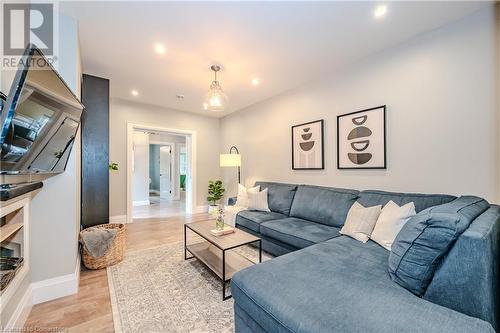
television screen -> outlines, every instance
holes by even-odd
[[[23,57],[6,101],[3,105],[0,120],[1,127],[0,142],[1,151],[0,170],[2,174],[58,173],[64,171],[69,157],[79,125],[83,106],[43,55],[34,45],[29,45]]]

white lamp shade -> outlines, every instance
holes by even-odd
[[[220,154],[220,167],[237,167],[241,166],[241,155],[239,154]]]

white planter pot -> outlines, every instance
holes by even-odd
[[[210,215],[214,215],[218,213],[217,212],[219,207],[219,205],[209,205],[208,212]]]

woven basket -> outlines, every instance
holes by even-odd
[[[126,226],[123,224],[102,224],[94,226],[94,228],[116,229],[117,233],[115,238],[113,242],[104,254],[103,256],[97,258],[92,256],[88,251],[85,246],[83,246],[82,257],[84,265],[86,268],[95,270],[105,268],[113,265],[123,260],[126,241]]]

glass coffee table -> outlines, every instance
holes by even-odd
[[[234,233],[218,236],[211,235],[210,230],[215,229],[215,220],[208,220],[206,221],[187,223],[184,226],[184,260],[196,258],[209,268],[222,281],[222,299],[226,300],[232,297],[231,295],[226,296],[226,286],[230,281],[233,275],[237,272],[256,263],[245,256],[235,251],[230,251],[242,246],[254,243],[258,243],[259,254],[258,263],[262,262],[262,242],[260,238],[236,228]],[[199,236],[197,240],[189,245],[187,242],[187,236],[188,230]],[[188,258],[188,251],[192,255]]]

